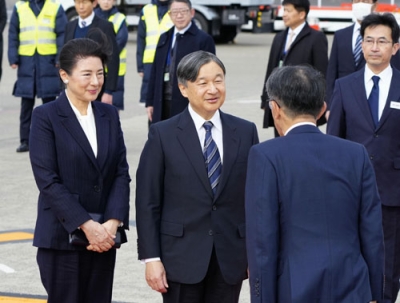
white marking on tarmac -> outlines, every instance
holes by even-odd
[[[0,271],[2,271],[6,273],[14,273],[15,271],[14,269],[3,264],[0,264]]]

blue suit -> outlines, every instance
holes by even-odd
[[[187,108],[182,113],[164,121],[151,125],[149,138],[143,150],[137,172],[136,201],[136,214],[138,238],[138,251],[139,259],[161,257],[169,281],[188,284],[198,283],[205,278],[213,250],[217,257],[220,270],[226,283],[233,285],[241,283],[247,276],[247,263],[245,241],[244,191],[248,152],[253,144],[259,143],[255,124],[221,112],[220,116],[223,130],[223,161],[221,177],[215,197],[210,185],[196,128]]]
[[[383,288],[383,240],[380,201],[376,186],[375,176],[365,148],[361,145],[322,134],[316,127],[309,125],[295,127],[285,136],[264,142],[252,148],[249,155],[246,189],[246,237],[250,276],[251,302],[278,303],[364,303],[382,298]]]
[[[390,105],[400,104],[400,72],[393,67],[393,74],[386,103],[377,128],[374,126],[365,91],[364,74],[364,69],[336,81],[335,89],[332,98],[331,111],[327,127],[327,133],[363,144],[367,150],[375,171],[379,192],[383,207],[383,222],[385,242],[385,302],[395,302],[400,287],[399,283],[400,275],[400,223],[398,219],[400,215],[400,139],[399,132],[400,110]]]
[[[326,100],[328,104],[328,109],[330,108],[332,96],[336,79],[346,76],[365,67],[365,60],[362,53],[359,63],[356,66],[354,59],[352,42],[354,29],[354,24],[338,31],[335,33],[330,55],[328,67],[326,75]],[[395,56],[392,56],[391,63],[395,68],[400,69],[400,52],[397,52]]]

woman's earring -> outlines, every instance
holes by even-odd
[[[64,80],[62,81],[66,84],[68,84],[69,81],[68,80]]]

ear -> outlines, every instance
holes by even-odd
[[[191,12],[191,17],[193,18],[195,15],[195,11],[192,7]]]
[[[188,95],[186,89],[187,91],[187,87],[184,85],[180,83],[178,83],[178,86],[182,95],[187,98],[188,98]]]
[[[301,11],[300,14],[300,18],[304,20],[306,19],[306,15],[305,11]]]
[[[62,69],[60,69],[59,72],[60,77],[63,82],[65,83],[65,81],[68,81],[68,77],[69,79],[67,72]]]
[[[327,106],[327,105],[325,101],[322,107],[320,112],[317,117],[317,120],[321,118],[322,115],[326,112]]]
[[[395,43],[392,47],[392,55],[395,55],[399,49],[399,43]]]
[[[94,0],[92,3],[94,9],[96,7],[98,3],[97,4],[97,0]]]

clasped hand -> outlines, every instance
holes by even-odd
[[[81,229],[85,234],[90,244],[87,246],[87,250],[95,251],[100,253],[105,252],[111,249],[115,243],[114,241],[117,228],[119,224],[119,220],[113,220],[113,219],[101,224],[92,220],[90,220],[81,225]]]

